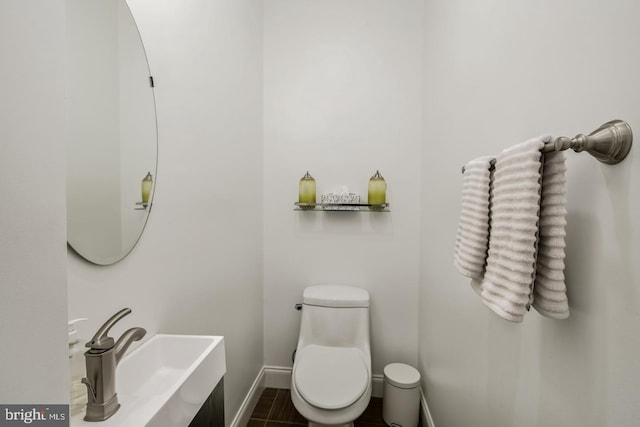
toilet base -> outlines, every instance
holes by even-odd
[[[309,420],[308,425],[310,427],[354,427],[354,423],[352,422],[344,424],[333,425],[329,425],[317,423],[310,421]]]

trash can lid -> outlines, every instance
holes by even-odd
[[[414,388],[420,383],[420,374],[414,367],[401,363],[392,363],[385,366],[384,371],[384,376],[385,380],[395,387],[404,388]]]

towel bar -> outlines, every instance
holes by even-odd
[[[625,159],[632,147],[633,137],[631,128],[629,124],[622,120],[613,120],[604,124],[588,135],[579,134],[573,138],[563,137],[565,136],[555,138],[550,142],[546,143],[542,150],[543,153],[566,150],[570,148],[577,152],[586,151],[602,163],[613,165],[619,163]],[[465,169],[463,165],[462,173]]]

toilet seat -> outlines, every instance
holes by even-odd
[[[303,399],[310,404],[321,409],[339,409],[347,407],[357,401],[367,389],[369,381],[369,373],[361,352],[355,348],[335,347],[316,345],[308,345],[296,354],[296,362],[294,367],[293,378],[296,388]]]

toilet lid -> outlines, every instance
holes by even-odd
[[[314,406],[324,409],[338,409],[346,407],[352,404],[360,398],[366,390],[369,382],[369,372],[361,352],[355,348],[334,347],[315,345],[309,345],[296,354],[296,361],[293,374],[296,388],[305,401]]]

